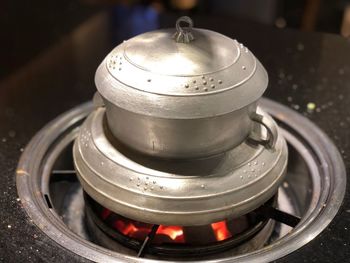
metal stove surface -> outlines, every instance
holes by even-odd
[[[37,130],[53,118],[76,105],[91,98],[94,90],[93,78],[95,69],[109,49],[117,43],[112,43],[106,30],[100,30],[108,23],[107,14],[99,13],[88,18],[78,26],[72,25],[71,32],[59,41],[51,39],[52,45],[33,60],[15,71],[10,75],[3,77],[0,82],[0,163],[1,167],[0,200],[0,262],[88,262],[62,248],[40,231],[27,217],[18,200],[15,182],[15,171],[21,150]],[[349,173],[350,136],[348,131],[350,124],[350,88],[350,45],[349,41],[333,35],[316,33],[303,33],[290,30],[275,30],[255,25],[234,22],[230,23],[223,19],[195,17],[197,26],[214,30],[239,39],[251,49],[266,67],[270,78],[270,86],[267,93],[268,97],[287,105],[309,118],[322,128],[333,140],[342,154]],[[341,210],[324,232],[304,247],[277,262],[336,262],[347,261],[350,255],[350,195],[347,191]],[[164,26],[173,24],[175,19],[167,18],[164,22]],[[310,112],[307,108],[309,102],[316,104],[316,108]],[[30,51],[23,42],[23,53]]]

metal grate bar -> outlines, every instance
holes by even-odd
[[[139,251],[137,256],[139,257],[143,257],[145,250],[152,241],[154,238],[159,227],[159,225],[153,225],[151,230],[147,237],[145,239]]]
[[[273,207],[264,206],[260,208],[257,211],[258,214],[265,217],[266,218],[273,219],[279,222],[287,225],[291,227],[294,227],[300,222],[301,218],[299,217],[288,213],[277,209]]]

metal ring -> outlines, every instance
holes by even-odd
[[[278,132],[273,120],[270,116],[266,115],[261,115],[257,113],[254,113],[251,117],[252,120],[264,126],[267,132],[267,137],[266,139],[262,139],[259,141],[255,141],[263,145],[268,149],[273,149],[276,143],[278,135]]]
[[[176,22],[176,28],[177,32],[179,32],[183,33],[184,31],[180,24],[182,23],[180,22],[183,22],[188,23],[188,27],[186,28],[189,28],[185,31],[189,31],[192,30],[193,26],[193,22],[191,18],[187,16],[183,16],[179,18],[178,18]]]

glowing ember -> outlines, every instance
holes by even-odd
[[[116,220],[113,225],[115,229],[122,233],[123,235],[131,237],[143,241],[151,231],[152,225],[150,224],[139,223],[130,221],[129,222],[122,220]],[[160,225],[156,233],[156,239],[161,241],[168,238],[173,241],[177,243],[184,243],[184,237],[183,228],[179,226],[166,226]]]
[[[179,242],[184,242],[184,237],[183,228],[179,226],[166,226],[160,225],[156,233],[165,235],[169,237],[173,240]]]
[[[105,208],[104,208],[101,214],[102,219],[105,220],[111,213],[111,211]]]
[[[131,223],[126,223],[121,220],[119,220],[114,223],[115,228],[117,229],[123,234],[127,236],[133,236],[134,233],[139,231],[140,229],[136,227]]]
[[[138,240],[143,241],[151,231],[153,225],[136,221],[117,215],[113,213],[109,210],[104,208],[100,213],[100,216],[107,224],[109,220],[112,227],[119,232],[124,235]],[[193,230],[188,230],[192,227],[172,226],[168,226],[160,225],[156,233],[156,235],[153,241],[156,243],[186,243],[186,234],[193,233]],[[221,222],[212,223],[209,227],[214,235],[216,241],[222,241],[232,237],[232,235],[227,226],[226,221],[219,221]],[[111,218],[116,217],[110,221]]]
[[[214,232],[215,236],[217,240],[217,241],[221,241],[229,238],[233,236],[231,234],[227,227],[226,221],[219,221],[221,222],[212,223],[211,226]]]

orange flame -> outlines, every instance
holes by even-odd
[[[135,226],[133,225],[135,224],[129,223],[127,224],[120,220],[119,220],[115,222],[115,227],[123,234],[127,236],[131,236],[135,233],[140,230],[140,229]]]
[[[151,224],[149,227],[148,225],[142,226],[136,226],[131,222],[125,222],[122,220],[118,220],[114,222],[114,227],[117,229],[124,235],[142,240],[148,235],[151,230]],[[168,237],[172,240],[181,243],[179,242],[184,242],[184,237],[183,228],[179,226],[166,226],[160,225],[156,233],[158,235],[163,235]]]
[[[113,223],[113,227],[124,235],[133,238],[143,241],[151,231],[153,225],[132,220],[126,218],[120,217],[120,219],[115,220]],[[186,237],[183,226],[168,226],[160,225],[156,233],[155,242],[161,242],[162,239],[164,243],[164,238],[169,238],[167,242],[171,241],[177,243],[186,243]],[[221,222],[212,223],[211,228],[217,241],[222,241],[232,237],[232,235],[227,226],[226,221],[219,221]],[[105,209],[101,213],[101,218],[104,220],[112,214],[111,210]]]
[[[233,236],[232,235],[228,229],[227,226],[226,221],[219,221],[221,222],[212,223],[211,226],[214,232],[215,236],[217,240],[217,241],[221,241],[229,238]]]
[[[166,226],[160,225],[156,233],[159,234],[163,234],[171,238],[172,240],[180,242],[184,242],[184,237],[183,228],[179,226]]]

